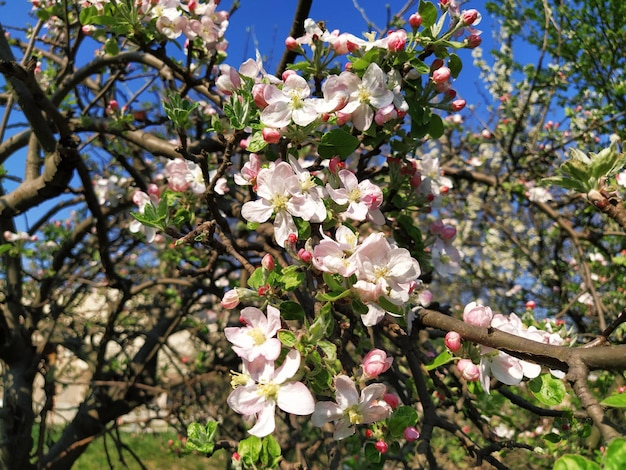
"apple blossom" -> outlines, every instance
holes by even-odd
[[[389,33],[386,39],[387,49],[391,52],[399,52],[404,50],[406,45],[407,39],[407,32],[401,29]]]
[[[378,349],[373,349],[364,356],[362,365],[364,376],[368,379],[374,378],[388,370],[393,362],[393,357],[388,357],[385,351]]]
[[[267,360],[272,361],[278,358],[281,350],[281,344],[279,340],[274,337],[281,326],[280,315],[280,310],[268,304],[266,317],[260,309],[253,307],[244,308],[241,312],[241,318],[245,321],[245,326],[241,327],[228,327],[224,329],[225,336],[233,345],[232,349],[238,355],[247,361],[251,362],[261,356]]]
[[[256,424],[247,432],[258,437],[262,437],[271,434],[275,428],[275,406],[288,413],[298,415],[309,415],[314,412],[315,406],[313,397],[307,387],[303,383],[290,381],[298,371],[301,360],[300,353],[293,348],[286,356],[281,366],[275,370],[273,361],[267,361],[260,357],[253,361],[246,364],[247,371],[252,380],[244,385],[240,385],[232,391],[227,400],[230,407],[236,412],[243,415],[256,417]]]
[[[235,308],[239,305],[240,301],[239,294],[236,289],[231,289],[225,293],[221,301],[222,308],[230,309]]]
[[[342,184],[342,188],[335,189],[329,184],[325,185],[330,196],[337,204],[342,205],[348,204],[346,211],[342,213],[343,216],[354,220],[361,221],[368,219],[379,225],[384,224],[385,220],[383,215],[379,208],[383,201],[383,197],[382,190],[368,180],[364,180],[359,182],[355,175],[349,170],[345,169],[338,172],[339,179]]]
[[[394,97],[392,91],[386,88],[386,76],[382,69],[375,63],[370,63],[361,80],[351,72],[343,72],[340,76],[345,80],[350,92],[350,100],[342,110],[343,113],[350,114],[355,128],[360,131],[364,131],[370,128],[372,124],[374,116],[374,109],[379,109],[392,103]]]
[[[292,121],[299,126],[306,126],[310,124],[318,118],[319,114],[312,99],[308,98],[311,91],[309,86],[305,79],[296,74],[291,74],[284,82],[282,89],[274,85],[269,85],[265,88],[263,96],[268,105],[263,110],[261,114],[261,122],[266,126],[274,128],[281,128],[289,125]]]
[[[133,195],[133,201],[138,207],[139,214],[144,214],[145,208],[148,204],[152,204],[154,206],[158,205],[159,201],[158,195],[152,194],[148,194],[138,190]],[[152,243],[156,237],[156,228],[151,226],[144,225],[136,219],[133,218],[129,225],[129,229],[132,233],[136,233],[143,228],[145,233],[147,243]]]
[[[356,248],[358,241],[356,235],[347,227],[340,225],[336,231],[336,241],[322,233],[322,240],[313,249],[313,255],[312,262],[314,267],[321,271],[340,274],[344,277],[350,277],[357,269],[355,258],[351,256]]]
[[[412,442],[418,439],[419,439],[420,435],[419,431],[414,427],[410,426],[404,429],[403,435],[408,442]]]
[[[449,331],[445,336],[445,344],[448,349],[453,352],[458,352],[461,348],[461,337],[458,332],[453,331]]]
[[[471,360],[467,359],[460,359],[457,364],[457,368],[459,372],[464,379],[469,382],[473,382],[478,381],[481,375],[480,372],[479,367],[474,364]]]
[[[340,440],[355,434],[354,426],[360,424],[369,424],[387,418],[390,412],[389,408],[377,404],[378,400],[384,395],[386,388],[382,383],[370,384],[361,391],[360,398],[353,380],[347,376],[341,374],[335,378],[336,403],[328,401],[317,402],[310,420],[314,426],[320,427],[329,422],[334,422],[336,426],[332,437],[336,440]]]
[[[490,307],[481,305],[474,301],[466,305],[463,312],[463,320],[467,323],[477,326],[483,327],[487,327],[491,326],[491,322],[493,317],[492,311]]]
[[[409,20],[408,19],[410,26],[414,29],[416,29],[420,27],[422,23],[422,16],[417,13],[410,15]]]
[[[442,66],[433,71],[432,75],[432,79],[435,84],[441,84],[446,82],[450,79],[451,75],[451,71],[448,67]]]
[[[375,444],[376,451],[377,449],[382,455],[382,453],[386,453],[388,450],[388,444],[383,440],[378,440]]]

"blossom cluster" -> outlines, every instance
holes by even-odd
[[[477,326],[495,328],[510,334],[518,336],[534,341],[557,346],[563,344],[563,338],[556,332],[540,330],[534,326],[525,326],[517,315],[512,313],[508,316],[493,313],[490,307],[481,305],[476,302],[471,302],[464,307],[463,320],[467,323]],[[537,378],[541,372],[541,366],[537,364],[514,357],[504,352],[483,345],[481,349],[480,372],[480,381],[484,390],[489,394],[490,386],[490,374],[501,382],[508,385],[517,385],[525,378]],[[563,377],[562,371],[550,370],[554,376]]]
[[[378,383],[371,384],[364,388],[359,396],[353,380],[344,374],[335,378],[336,403],[328,401],[316,402],[306,384],[296,380],[301,364],[301,353],[293,347],[288,350],[281,365],[276,368],[276,362],[281,354],[282,346],[276,335],[281,327],[280,310],[268,304],[267,315],[255,307],[242,308],[240,319],[244,326],[224,328],[226,337],[233,345],[233,350],[242,360],[242,373],[235,373],[232,382],[234,389],[226,400],[232,409],[255,423],[247,432],[262,438],[275,430],[275,415],[276,407],[287,413],[298,415],[311,415],[313,425],[320,427],[332,421],[336,426],[334,434],[335,439],[341,439],[352,435],[356,424],[366,424],[385,419],[389,416],[391,409],[383,399],[386,389],[385,385]],[[376,349],[364,357],[363,370],[367,378],[375,378],[391,366],[392,358],[388,358],[384,352]]]

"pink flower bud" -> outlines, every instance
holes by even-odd
[[[445,225],[447,226],[444,226],[440,233],[440,237],[444,240],[448,241],[454,239],[457,233],[457,231],[455,227],[450,225]]]
[[[536,307],[536,302],[533,300],[528,300],[525,305],[527,309],[532,310]]]
[[[149,195],[158,197],[160,194],[160,190],[158,186],[156,184],[152,183],[150,184],[148,184],[147,191],[147,192]]]
[[[461,348],[461,336],[456,331],[451,331],[446,334],[445,339],[445,344],[448,349],[453,352],[458,352]]]
[[[225,293],[221,302],[222,307],[227,309],[231,309],[235,308],[239,305],[240,301],[239,294],[236,289],[232,289]]]
[[[298,256],[302,261],[306,263],[310,263],[311,261],[313,256],[311,252],[306,250],[302,247],[298,252]]]
[[[258,295],[262,297],[263,296],[264,296],[269,292],[270,288],[270,286],[266,284],[266,285],[259,287],[257,290]]]
[[[290,233],[287,238],[287,242],[292,245],[295,245],[298,239],[297,235],[294,233]]]
[[[422,23],[422,16],[417,13],[410,15],[409,20],[408,19],[410,26],[414,29],[416,29],[420,27]]]
[[[492,310],[488,307],[483,306],[474,302],[472,302],[465,306],[463,314],[463,320],[467,323],[477,326],[484,327],[489,327],[491,323],[493,316]]]
[[[482,38],[478,35],[474,34],[469,36],[466,41],[467,41],[467,46],[465,46],[469,49],[473,49],[477,47],[482,43]]]
[[[465,25],[470,26],[474,24],[480,16],[478,11],[475,9],[469,9],[471,10],[466,10],[461,13],[461,20]]]
[[[375,444],[375,448],[382,454],[386,453],[388,450],[388,444],[383,440],[378,440]]]
[[[119,104],[117,100],[110,100],[108,104],[108,108],[112,109],[110,110],[115,110],[119,109]]]
[[[261,263],[263,268],[267,270],[268,271],[273,271],[275,267],[275,262],[272,256],[268,252],[262,259]]]
[[[458,112],[464,108],[466,104],[466,100],[462,99],[458,99],[458,100],[453,101],[451,107],[452,111]]]
[[[282,73],[281,78],[284,81],[286,81],[288,77],[292,75],[296,75],[298,73],[294,70],[287,70]]]
[[[448,67],[442,66],[433,72],[432,77],[433,82],[436,84],[441,84],[445,83],[450,79],[451,73],[450,69]]]
[[[393,357],[388,357],[385,351],[378,349],[372,349],[363,359],[363,366],[362,364],[364,375],[368,378],[374,378],[383,373],[389,369],[393,361]]]
[[[299,45],[296,40],[296,39],[291,36],[289,36],[285,41],[285,45],[290,51],[294,51],[299,49]]]
[[[391,408],[395,410],[399,405],[400,401],[398,396],[394,393],[385,393],[383,397],[383,399]]]
[[[478,367],[472,361],[468,359],[460,359],[457,364],[457,368],[464,379],[469,382],[473,382],[479,380],[480,376],[480,372]]]
[[[405,439],[409,442],[412,442],[418,439],[419,439],[420,435],[419,431],[414,427],[410,426],[404,429],[404,435]]]
[[[444,228],[444,223],[439,219],[434,222],[432,222],[429,226],[429,231],[435,235],[437,235],[441,234],[441,233]]]
[[[262,131],[262,135],[264,140],[269,144],[275,144],[279,142],[281,137],[281,133],[278,129],[268,128],[264,128]]]
[[[339,171],[346,168],[346,164],[338,157],[334,157],[330,159],[329,164],[329,168],[332,174],[338,174]]]
[[[387,49],[391,52],[399,52],[404,50],[406,45],[407,39],[407,33],[403,30],[397,30],[399,31],[394,31],[389,34],[387,38]]]
[[[367,429],[365,432],[365,437],[368,439],[372,438],[374,434],[372,430],[371,429]]]
[[[433,296],[432,292],[428,290],[423,290],[418,296],[418,300],[420,305],[424,307],[428,307],[432,302]]]
[[[481,132],[481,136],[485,139],[491,139],[492,137],[492,135],[490,131],[486,129],[483,129]]]
[[[268,106],[268,104],[264,97],[264,92],[267,84],[258,83],[253,86],[252,91],[252,95],[255,103],[261,110]]]

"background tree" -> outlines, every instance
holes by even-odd
[[[6,108],[0,126],[2,269],[0,351],[3,367],[0,460],[5,468],[69,468],[95,438],[106,434],[117,440],[118,418],[166,393],[172,405],[164,418],[184,429],[192,422],[220,421],[217,440],[206,438],[204,450],[237,449],[241,465],[260,458],[245,441],[249,427],[225,405],[231,379],[241,362],[224,336],[224,328],[239,326],[240,306],[278,307],[283,321],[279,336],[285,357],[294,347],[302,358],[301,375],[318,402],[333,401],[346,375],[357,377],[362,389],[376,377],[396,394],[386,400],[396,410],[344,440],[335,440],[327,427],[281,412],[273,440],[264,437],[264,450],[279,442],[285,460],[316,468],[381,466],[390,461],[409,468],[487,463],[499,469],[529,464],[550,468],[557,452],[590,456],[622,434],[623,413],[600,406],[601,399],[624,389],[623,221],[620,181],[624,85],[622,60],[624,8],[618,1],[599,3],[589,0],[576,4],[509,1],[486,7],[501,22],[493,59],[474,48],[475,69],[466,64],[457,81],[479,70],[487,111],[471,107],[469,114],[446,87],[445,64],[455,79],[462,64],[454,48],[475,47],[479,41],[455,2],[409,2],[380,29],[381,37],[401,27],[420,35],[420,42],[382,42],[377,46],[352,44],[352,71],[361,79],[372,64],[398,72],[408,115],[383,116],[369,127],[353,116],[346,126],[332,109],[330,124],[296,122],[273,129],[263,119],[253,77],[274,81],[255,61],[223,67],[227,15],[215,3],[177,2],[36,2],[36,24],[0,35],[0,70],[7,86],[0,99]],[[314,245],[336,233],[337,196],[326,198],[327,219],[295,213],[299,240],[279,240],[271,222],[253,221],[244,207],[257,199],[256,174],[242,187],[254,151],[267,163],[296,157],[314,164],[307,169],[337,186],[343,165],[352,168],[359,181],[368,180],[383,188],[384,232],[419,261],[421,276],[405,305],[360,297],[351,276],[331,276],[310,264]],[[286,52],[276,72],[280,75],[289,65],[310,82],[313,94],[322,99],[327,77],[340,71],[341,57],[319,57],[328,43],[306,22],[312,2],[299,2]],[[490,379],[457,358],[489,363],[495,376],[496,360],[471,344],[488,346],[546,367],[544,374],[517,387]],[[83,400],[54,441],[47,422],[60,388],[73,380],[77,366],[88,385]],[[516,311],[526,323],[515,332],[472,320],[478,311],[463,306],[477,300],[504,314]],[[395,313],[366,328],[361,319],[370,305]],[[593,157],[573,174],[570,147]],[[374,349],[384,349],[395,361],[370,369]],[[364,239],[376,226],[368,222],[351,222]],[[192,358],[170,338],[185,333]],[[516,60],[518,48],[528,57],[528,46],[537,48],[529,64]],[[530,327],[557,334],[533,342]],[[43,382],[44,400],[32,400],[38,381]],[[448,335],[451,330],[467,341],[462,350]],[[540,186],[547,176],[566,188]],[[436,34],[437,20],[445,11],[449,19]],[[563,380],[551,377],[546,368],[567,373]]]

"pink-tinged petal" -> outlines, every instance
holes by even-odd
[[[541,372],[541,366],[537,364],[532,363],[525,361],[521,361],[520,360],[523,371],[524,376],[531,379],[535,378],[539,376]]]
[[[367,303],[368,309],[368,314],[362,314],[361,317],[363,324],[367,327],[373,326],[379,323],[383,319],[386,314],[385,310],[377,304],[371,302]]]
[[[328,192],[331,199],[339,205],[345,205],[348,201],[348,196],[347,191],[343,188],[338,189],[334,189],[329,185],[327,184],[326,188]]]
[[[383,396],[386,391],[386,387],[384,384],[376,383],[375,384],[371,384],[364,388],[361,393],[361,397],[360,402],[364,404],[368,404],[378,399]]]
[[[266,221],[272,216],[273,212],[273,207],[267,200],[263,199],[258,199],[260,200],[246,202],[242,207],[241,213],[244,218],[249,221],[261,223]]]
[[[237,347],[247,348],[252,347],[254,343],[252,337],[248,334],[249,330],[247,328],[235,327],[228,327],[223,330],[227,340]]]
[[[286,103],[289,101],[289,97],[284,93],[280,89],[273,85],[268,85],[270,86],[266,86],[263,92],[263,97],[268,104],[272,104],[281,102]]]
[[[276,371],[273,380],[274,383],[279,384],[283,383],[294,376],[298,370],[300,366],[301,357],[299,351],[295,349],[291,349],[287,355],[283,363]]]
[[[368,424],[382,420],[386,419],[390,413],[390,407],[376,405],[366,408],[362,409],[361,413],[362,417],[362,424]]]
[[[335,380],[336,397],[337,403],[342,410],[344,410],[353,405],[358,404],[358,393],[355,385],[349,377],[345,375],[338,375]]]
[[[260,412],[266,405],[266,401],[265,397],[259,394],[256,383],[251,385],[241,386],[232,391],[227,399],[228,405],[237,413],[245,415],[252,415]]]
[[[479,370],[480,368],[480,382],[484,391],[488,394],[490,393],[490,361],[484,358],[481,358],[480,365]]]
[[[343,185],[349,193],[353,189],[358,188],[359,183],[357,177],[352,171],[344,169],[339,171],[338,175]]]
[[[314,426],[321,427],[328,422],[335,421],[343,417],[343,411],[336,403],[328,401],[323,402],[318,402],[315,404],[315,408],[311,417],[311,421]]]
[[[507,355],[500,354],[491,360],[491,369],[492,375],[501,382],[507,385],[516,385],[520,383],[524,376],[522,367],[520,363],[520,360]]]
[[[262,356],[269,361],[275,360],[279,357],[281,350],[281,345],[280,341],[276,338],[269,338],[262,344],[255,348],[256,355]],[[250,354],[248,359],[250,360]]]
[[[370,220],[377,225],[383,225],[387,222],[381,210],[380,209],[376,209],[374,210],[370,210],[368,214],[368,219]]]
[[[275,218],[274,225],[274,236],[276,241],[279,246],[284,247],[286,241],[290,234],[298,234],[297,228],[295,224],[291,215],[285,211],[280,211],[282,212],[277,213]]]
[[[336,427],[332,437],[336,440],[340,440],[350,436],[355,433],[355,429],[350,423],[348,419],[342,419],[336,423]]]
[[[282,101],[278,101],[267,106],[261,113],[261,122],[268,127],[277,128],[285,127],[291,123],[291,119],[292,111],[290,105],[287,103]]]
[[[365,220],[368,214],[368,208],[365,204],[359,203],[351,203],[345,212],[346,216],[353,220],[361,221]]]
[[[264,313],[259,309],[255,307],[247,307],[241,310],[241,316],[244,321],[245,319],[245,324],[253,328],[259,328],[264,329],[264,327],[267,323],[267,319]]]
[[[277,398],[277,404],[280,409],[288,413],[299,415],[309,415],[315,411],[315,403],[310,391],[304,384],[300,382],[295,383],[289,383],[280,387]]]
[[[367,104],[363,103],[358,106],[352,114],[352,121],[356,129],[360,131],[364,131],[368,130],[371,126],[373,121],[374,116],[374,112],[371,107]]]
[[[265,406],[265,407],[261,409],[257,416],[257,420],[255,425],[247,432],[258,437],[262,437],[266,436],[270,434],[274,431],[275,427],[275,407],[276,405],[274,401],[268,401]]]
[[[281,328],[281,324],[280,311],[278,308],[268,305],[267,310],[267,323],[266,327],[264,331],[269,338],[275,335],[277,331]]]

